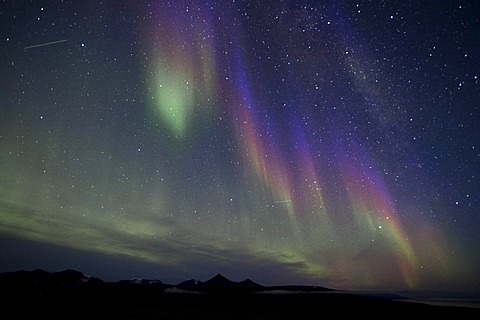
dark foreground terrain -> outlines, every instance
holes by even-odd
[[[0,274],[2,315],[9,315],[1,318],[16,319],[45,317],[49,319],[305,319],[352,318],[363,316],[376,319],[426,316],[430,319],[438,316],[459,319],[480,319],[480,309],[457,307],[435,306],[411,302],[406,302],[337,292],[326,288],[285,286],[281,287],[264,287],[249,281],[235,283],[218,275],[205,283],[187,282],[176,286],[164,284],[159,281],[131,281],[107,282],[94,278],[87,278],[80,273],[73,271],[65,271],[54,276],[43,271],[23,272]],[[194,286],[185,292],[184,286]]]

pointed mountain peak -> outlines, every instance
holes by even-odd
[[[235,285],[238,283],[228,279],[222,275],[221,274],[217,274],[217,275],[210,279],[204,282],[205,285],[212,286],[230,286]]]
[[[229,280],[221,274],[220,273],[216,275],[211,279]]]
[[[243,286],[254,287],[263,287],[263,286],[255,282],[250,279],[246,279],[242,281],[239,284]]]

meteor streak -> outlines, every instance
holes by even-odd
[[[279,200],[274,202],[275,204],[280,203],[287,203],[288,204],[292,202],[292,200]]]
[[[66,42],[68,41],[68,39],[64,39],[62,40],[54,41],[46,43],[39,44],[26,47],[24,47],[24,50],[26,50],[39,47],[52,45],[55,44]]]

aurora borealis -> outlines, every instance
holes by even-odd
[[[469,1],[344,1],[146,1],[10,1],[0,4],[1,47],[0,148],[0,269],[7,270],[26,268],[75,268],[104,277],[151,277],[173,282],[193,277],[205,279],[219,272],[234,279],[250,278],[264,284],[295,283],[322,285],[342,289],[478,290],[480,259],[479,141],[480,7]]]

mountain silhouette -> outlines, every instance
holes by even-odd
[[[218,274],[204,282],[193,279],[186,280],[176,285],[166,284],[159,280],[151,279],[134,278],[129,280],[122,280],[115,282],[105,282],[99,278],[89,276],[79,271],[68,269],[58,272],[51,273],[41,269],[36,269],[32,271],[21,271],[0,273],[0,285],[10,286],[33,286],[37,287],[54,286],[91,285],[105,284],[106,285],[120,285],[124,287],[136,286],[151,287],[155,287],[162,290],[168,288],[176,288],[192,292],[215,293],[225,293],[276,292],[282,291],[295,292],[310,292],[335,291],[332,289],[319,286],[291,285],[273,286],[266,286],[258,284],[250,279],[246,279],[239,282],[233,281],[220,274]]]
[[[264,287],[256,283],[249,279],[244,280],[240,282],[236,282],[229,279],[220,274],[218,274],[210,279],[204,282],[198,282],[196,286],[190,290],[203,292],[214,293],[240,293],[257,292],[263,290]]]
[[[119,283],[124,284],[130,284],[143,285],[147,285],[162,286],[163,284],[163,282],[159,280],[155,279],[150,279],[136,278],[132,278],[134,279],[126,280],[122,280],[118,281]]]
[[[91,319],[101,318],[106,319],[151,319],[155,318],[168,319],[273,319],[281,320],[298,319],[317,319],[319,315],[334,313],[346,318],[350,316],[351,310],[355,310],[357,315],[370,315],[374,309],[380,315],[389,314],[393,311],[398,316],[409,317],[413,314],[424,314],[434,318],[438,316],[460,319],[479,319],[480,309],[456,307],[443,307],[395,300],[385,297],[374,297],[345,292],[318,294],[316,292],[335,291],[324,287],[299,285],[267,286],[260,285],[249,279],[238,282],[233,281],[219,274],[204,282],[192,279],[181,282],[177,285],[162,284],[160,280],[133,279],[108,282],[71,269],[51,273],[41,269],[31,271],[24,271],[0,273],[0,286],[2,290],[2,313],[14,318]]]
[[[192,279],[181,282],[175,286],[176,288],[189,291],[198,292],[220,293],[221,292],[255,292],[265,290],[267,287],[261,285],[249,279],[238,282],[233,281],[227,278],[220,274],[218,274],[213,277],[203,282],[198,280]]]
[[[189,279],[181,282],[174,287],[185,290],[194,291],[198,288],[198,286],[201,282],[197,280],[193,279]]]
[[[79,271],[68,269],[58,272],[51,273],[41,269],[37,269],[30,271],[6,272],[0,274],[0,281],[3,285],[34,286],[57,286],[62,285],[87,284],[94,284],[104,282],[100,279],[95,277],[88,276]]]
[[[206,281],[201,285],[205,286],[222,287],[235,286],[239,284],[226,278],[222,275],[221,274],[217,274],[217,275],[210,279]]]
[[[259,288],[262,287],[262,288],[265,287],[249,279],[246,279],[238,283],[243,286],[257,287]]]
[[[101,282],[103,281],[98,278],[88,276],[81,272],[74,270],[70,269],[66,269],[66,270],[59,272],[55,272],[50,274],[51,281],[58,284],[67,284],[80,283],[97,282]]]

